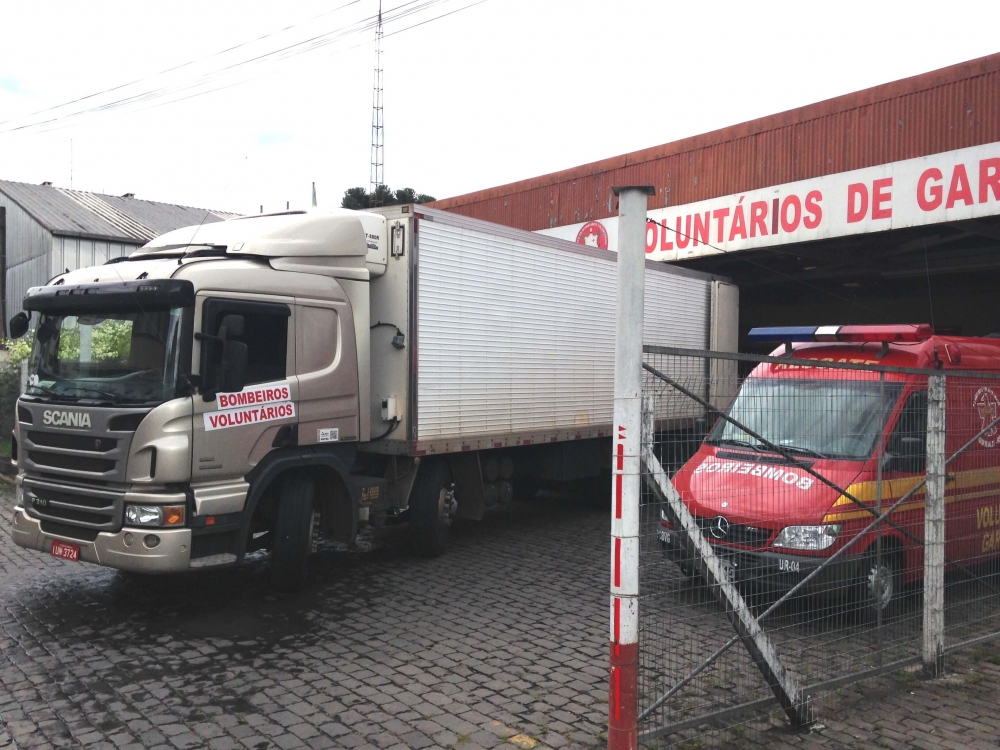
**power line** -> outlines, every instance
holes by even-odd
[[[378,14],[248,58],[198,75],[188,80],[170,85],[162,85],[120,98],[42,120],[16,125],[17,119],[6,120],[10,127],[0,130],[0,134],[41,128],[45,132],[67,126],[67,122],[89,114],[106,112],[132,106],[131,111],[140,111],[151,108],[138,106],[169,97],[175,97],[152,106],[161,106],[226,89],[257,78],[264,73],[253,74],[239,81],[225,82],[215,87],[181,96],[189,91],[212,85],[218,78],[249,66],[281,62],[325,47],[350,37],[376,29],[378,22]],[[295,24],[231,47],[198,60],[171,67],[160,73],[38,111],[34,115],[53,112],[66,106],[125,89],[136,84],[154,80],[163,75],[276,35],[285,30],[303,25],[309,21]],[[382,16],[385,23],[397,22],[448,0],[411,0],[384,12]],[[480,1],[394,31],[389,36],[407,31],[461,11],[485,1]],[[355,4],[361,0],[353,0],[311,20]],[[338,53],[356,48],[361,43],[338,51]]]

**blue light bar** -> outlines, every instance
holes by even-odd
[[[749,342],[764,343],[776,342],[780,343],[791,342],[811,342],[816,341],[817,326],[791,326],[789,327],[766,327],[752,328],[748,335]]]
[[[785,343],[808,342],[852,342],[856,343],[873,342],[914,342],[923,341],[933,336],[932,326],[925,324],[876,324],[870,325],[764,327],[751,329],[748,335],[749,341],[759,343],[772,342]]]

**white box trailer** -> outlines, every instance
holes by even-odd
[[[393,426],[382,418],[385,403],[394,404],[398,426],[383,440],[371,445],[374,450],[419,455],[485,450],[610,436],[612,418],[617,255],[611,252],[417,205],[379,209],[387,220],[388,256],[385,274],[371,281],[371,322],[392,324],[371,331],[372,435]],[[661,263],[647,262],[644,343],[735,352],[737,340],[738,289],[725,279]],[[400,351],[388,345],[397,325],[411,345]],[[702,416],[681,399],[671,417]]]

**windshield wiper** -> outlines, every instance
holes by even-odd
[[[50,387],[36,384],[32,385],[28,385],[27,390],[35,389],[45,394],[58,398],[73,399],[77,397],[61,393]]]
[[[812,449],[804,447],[791,445],[780,445],[780,448],[784,451],[790,453],[795,453],[803,455],[808,455],[817,458],[824,459],[828,458],[828,456]]]
[[[757,452],[761,452],[761,446],[744,440],[731,438],[709,439],[704,442],[710,445],[729,445],[748,448]]]
[[[73,387],[79,390],[84,390],[112,400],[113,401],[118,400],[119,396],[113,393],[102,390],[91,386],[75,384]]]

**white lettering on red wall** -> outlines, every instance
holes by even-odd
[[[1000,214],[1000,143],[979,146],[781,185],[684,205],[650,210],[646,236],[646,250],[648,259],[669,261],[727,252],[968,219]],[[617,251],[617,216],[609,219],[541,230],[543,234],[576,241],[585,224],[599,224],[605,231],[608,250]]]

